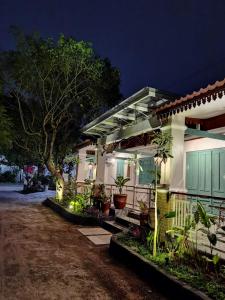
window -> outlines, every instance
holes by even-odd
[[[146,185],[144,184],[149,184],[153,182],[154,179],[155,181],[154,171],[155,167],[154,162],[154,158],[152,157],[146,157],[148,158],[143,158],[139,160],[140,167],[142,168],[139,173],[139,184]]]
[[[120,176],[124,176],[124,159],[117,159],[117,166],[116,177]]]

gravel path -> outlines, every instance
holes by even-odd
[[[41,199],[47,196],[42,193],[24,196],[14,191],[20,187],[0,185],[0,300],[7,300],[15,299],[19,300],[50,299],[88,299],[92,300],[99,299],[166,299],[151,286],[142,281],[136,274],[109,256],[107,246],[98,247],[94,245],[79,233],[76,226],[66,222],[47,208],[41,205]]]

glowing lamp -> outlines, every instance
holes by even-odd
[[[88,169],[91,170],[93,168],[93,164],[90,162],[88,165]]]
[[[115,164],[115,160],[116,161],[115,157],[112,157],[111,159],[111,163],[114,164]]]

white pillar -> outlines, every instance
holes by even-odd
[[[103,154],[103,149],[101,144],[98,144],[97,149],[97,160],[96,177],[96,183],[99,184],[103,184],[105,181],[105,171],[106,159],[106,155],[105,151]]]
[[[84,182],[84,180],[85,180],[87,176],[86,159],[86,148],[83,148],[79,150],[78,155],[80,161],[78,165],[77,174],[77,181],[80,182]]]
[[[186,127],[185,124],[185,117],[181,115],[176,115],[172,117],[170,125],[161,129],[163,130],[168,130],[171,134],[173,138],[172,142],[171,155],[174,157],[169,159],[165,165],[162,165],[161,173],[162,173],[161,179],[161,183],[168,184],[170,191],[186,192],[185,185],[185,173],[184,162],[185,158],[184,145],[184,135]]]

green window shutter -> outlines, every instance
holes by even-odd
[[[199,151],[199,184],[198,193],[202,195],[211,195],[211,182],[212,178],[211,177],[212,173],[211,162],[211,151]]]
[[[189,193],[198,193],[198,174],[199,170],[198,165],[198,152],[187,152],[186,155],[186,186],[187,188]]]
[[[205,151],[198,151],[188,152],[186,158],[186,170],[187,174],[186,179],[187,188],[189,193],[204,195],[211,195],[211,150]],[[204,205],[207,212],[211,213],[211,207],[209,206],[211,203],[211,199],[205,198],[200,198],[201,203]],[[193,198],[192,197],[192,201],[195,202],[198,200]]]
[[[155,178],[154,174],[151,173],[151,171],[155,170],[154,158],[153,157],[149,158],[150,157],[146,158],[139,159],[139,163],[142,169],[139,173],[139,184],[148,184],[152,183],[152,182]]]
[[[218,197],[225,197],[225,149],[217,149],[213,150],[201,151],[188,152],[186,161],[187,165],[186,172],[187,172],[186,181],[186,185],[189,193],[193,193]],[[207,211],[214,214],[218,214],[218,209],[208,206],[210,205],[221,206],[221,201],[215,199],[201,198],[201,202],[204,204]]]
[[[117,159],[117,168],[116,177],[120,176],[124,176],[124,160],[122,159]]]
[[[225,150],[223,149],[217,149],[212,151],[212,194],[213,196],[224,197],[225,195]]]

